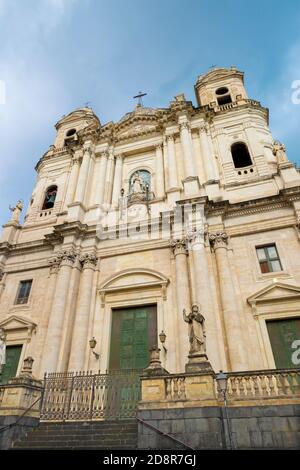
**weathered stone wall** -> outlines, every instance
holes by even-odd
[[[233,447],[235,449],[300,449],[300,405],[279,405],[272,406],[234,407],[228,408],[228,416],[230,425]],[[230,443],[224,411],[222,407],[204,407],[200,408],[182,408],[176,409],[142,410],[138,411],[138,418],[157,428],[163,433],[169,434],[180,441],[195,449],[221,449],[230,448]],[[159,433],[143,423],[139,422],[138,441],[138,448],[163,449],[183,449],[184,447],[170,438]]]

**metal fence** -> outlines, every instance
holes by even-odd
[[[119,370],[103,374],[81,373],[51,373],[45,375],[45,385],[41,409],[41,421],[105,420],[114,419],[127,419],[135,417],[137,403],[140,399],[140,370]]]

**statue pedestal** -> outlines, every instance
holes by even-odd
[[[188,355],[188,362],[185,366],[185,370],[187,373],[194,372],[202,372],[206,371],[209,372],[213,371],[212,367],[210,363],[206,354],[204,353],[194,353]]]

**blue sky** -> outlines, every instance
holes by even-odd
[[[102,123],[120,118],[134,107],[133,96],[140,90],[148,93],[144,105],[165,107],[175,95],[183,92],[196,104],[193,87],[198,75],[207,71],[212,65],[225,66],[235,65],[244,72],[249,96],[260,101],[270,109],[270,123],[274,136],[286,144],[289,157],[300,166],[299,137],[300,105],[293,104],[291,98],[293,80],[300,80],[300,2],[296,0],[279,1],[267,0],[101,0],[0,0],[0,79],[6,84],[6,102],[0,106],[0,224],[5,223],[11,215],[7,207],[21,197],[27,206],[35,179],[34,165],[54,140],[54,124],[63,115],[89,101]]]

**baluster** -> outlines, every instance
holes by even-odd
[[[284,393],[287,395],[291,395],[292,393],[291,389],[290,376],[288,373],[283,373],[283,379]]]
[[[275,377],[277,388],[277,395],[280,395],[278,396],[284,395],[284,389],[283,378],[281,373],[279,373],[275,375]]]
[[[230,377],[229,380],[231,387],[231,394],[233,398],[237,396],[237,382],[236,377]],[[230,397],[230,393],[229,391],[229,395]],[[230,391],[230,388],[229,389]]]
[[[257,376],[253,376],[252,379],[253,388],[254,392],[254,396],[259,396],[260,393],[259,388],[259,377]]]
[[[253,395],[252,391],[251,382],[251,378],[250,376],[246,376],[245,378],[245,382],[246,394],[248,398],[252,395]]]
[[[172,393],[172,389],[171,384],[172,379],[167,379],[169,378],[165,379],[166,381],[166,397],[169,401],[172,398],[171,393]]]
[[[291,374],[290,372],[291,380],[291,390],[293,394],[296,394],[300,392],[300,374],[297,372],[292,372]]]
[[[173,380],[173,399],[176,400],[178,399],[178,380],[179,379],[175,378]]]
[[[246,396],[245,394],[245,390],[243,377],[239,377],[237,378],[238,384],[238,389],[240,397],[244,397]]]
[[[268,380],[266,376],[265,375],[261,375],[260,377],[261,391],[261,395],[264,396],[268,396]]]
[[[180,380],[179,385],[180,398],[183,400],[186,399],[185,381],[185,378],[183,377],[178,380]]]
[[[275,376],[273,374],[269,374],[267,375],[268,379],[269,390],[270,396],[274,396],[278,394],[277,393],[275,387],[274,380]],[[275,380],[276,382],[276,379]]]

